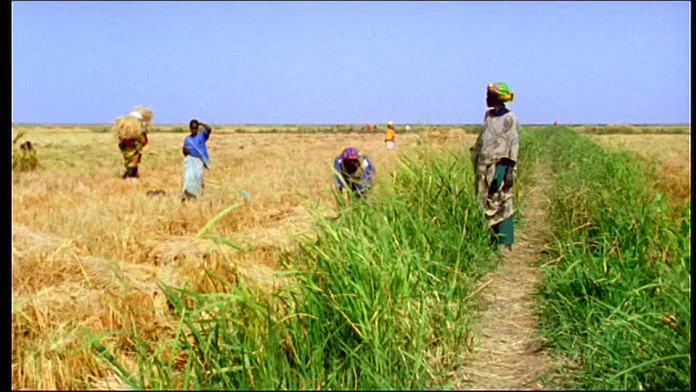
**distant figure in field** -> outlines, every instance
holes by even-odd
[[[346,147],[334,161],[335,178],[338,188],[342,191],[352,192],[359,197],[363,196],[372,186],[375,169],[367,156],[359,153],[358,149],[351,147]]]
[[[554,126],[558,126],[558,121],[554,121]]]
[[[511,251],[514,238],[513,217],[514,213],[513,198],[513,186],[516,173],[519,145],[519,123],[517,117],[505,106],[505,102],[512,101],[514,96],[507,84],[501,82],[488,84],[486,104],[491,109],[486,112],[484,120],[484,127],[471,151],[476,177],[476,193],[483,206],[484,212],[495,238],[496,242],[500,244],[504,255],[508,256]]]
[[[387,122],[386,133],[385,143],[388,150],[393,150],[395,147],[395,143],[396,133],[394,125],[395,124],[391,121]]]
[[[182,202],[188,199],[199,197],[202,194],[204,169],[209,169],[209,157],[206,144],[210,136],[212,129],[209,125],[202,123],[195,119],[192,119],[189,124],[190,134],[184,140],[182,150],[184,157],[184,174],[182,196]],[[199,127],[203,127],[204,131],[199,133]]]
[[[125,171],[121,178],[139,178],[138,166],[141,161],[144,148],[149,143],[147,135],[150,130],[153,117],[153,113],[150,109],[143,107],[138,107],[126,116],[117,118],[114,123],[113,127],[113,131],[118,139],[118,146],[124,159]]]
[[[38,161],[37,152],[30,141],[26,141],[20,145],[18,150],[13,151],[12,162],[12,168],[21,171],[30,171],[35,170],[38,165]]]

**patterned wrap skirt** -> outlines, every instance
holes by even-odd
[[[123,157],[124,161],[124,165],[126,169],[132,169],[137,168],[142,158],[142,152],[144,145],[140,140],[131,139],[120,142],[119,147]]]
[[[479,200],[483,207],[484,213],[490,227],[492,227],[513,216],[515,211],[513,203],[514,187],[504,189],[503,184],[506,170],[514,170],[504,165],[497,165],[493,163],[478,165],[476,171],[476,190]]]

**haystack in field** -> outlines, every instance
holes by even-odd
[[[112,129],[115,135],[121,140],[135,139],[140,138],[142,134],[147,134],[151,129],[151,125],[153,117],[153,113],[149,108],[143,107],[136,107],[131,113],[126,116],[118,117],[115,121]]]

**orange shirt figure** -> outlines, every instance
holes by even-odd
[[[395,143],[396,133],[393,122],[389,121],[387,125],[385,143],[386,143],[387,149],[392,150],[395,148]]]

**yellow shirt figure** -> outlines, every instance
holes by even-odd
[[[387,128],[385,141],[395,141],[396,134],[395,130],[391,128]]]
[[[395,145],[396,131],[395,131],[393,122],[389,121],[387,125],[386,132],[386,136],[385,141],[387,149],[392,150],[394,149]]]

